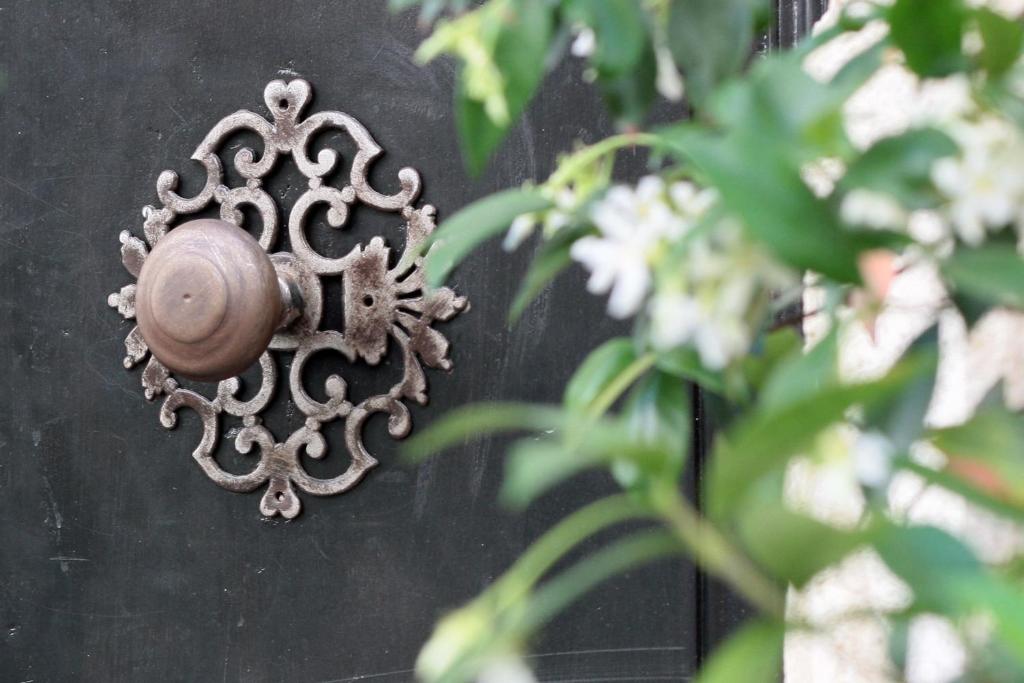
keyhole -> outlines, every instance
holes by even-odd
[[[182,298],[186,302],[190,302],[193,296],[189,293],[185,293]]]
[[[372,307],[374,303],[374,299],[372,295],[367,294],[362,297],[362,302],[365,307]]]
[[[279,492],[275,493],[275,499],[279,502],[283,501],[285,497],[284,493],[282,492]]]
[[[288,100],[283,98],[279,100],[278,105],[280,109],[284,110],[288,108]]]

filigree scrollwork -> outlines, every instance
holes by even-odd
[[[422,270],[422,258],[394,260],[384,238],[376,237],[336,259],[318,253],[307,239],[307,218],[313,205],[326,203],[328,226],[343,230],[356,203],[401,215],[405,221],[405,254],[412,256],[435,227],[433,206],[413,207],[421,189],[420,175],[410,167],[398,172],[399,191],[391,195],[376,191],[367,180],[368,167],[383,151],[363,125],[347,114],[331,111],[301,117],[313,91],[305,80],[271,81],[263,92],[270,119],[243,109],[225,117],[211,129],[191,157],[206,170],[205,186],[192,198],[180,196],[178,174],[168,170],[160,174],[156,184],[160,207],[143,207],[142,239],[125,231],[120,234],[122,262],[132,276],[137,279],[149,250],[184,217],[217,205],[221,219],[241,225],[243,205],[255,208],[262,220],[259,242],[279,271],[285,271],[304,289],[304,306],[297,319],[274,337],[269,350],[260,358],[261,386],[251,399],[239,399],[239,378],[220,381],[212,399],[184,387],[152,356],[137,326],[125,337],[125,368],[144,364],[141,383],[147,400],[164,397],[159,419],[166,429],[176,426],[178,411],[186,407],[199,415],[204,432],[192,456],[211,480],[229,491],[247,492],[268,484],[259,506],[263,515],[292,519],[302,510],[297,490],[322,497],[337,494],[354,486],[378,462],[363,445],[362,432],[366,420],[376,412],[388,415],[388,433],[397,440],[409,434],[413,422],[404,400],[427,403],[427,386],[423,366],[450,370],[448,339],[431,327],[434,322],[447,320],[469,307],[466,299],[445,288],[426,290]],[[380,363],[392,341],[400,348],[404,370],[400,379],[386,392],[353,404],[348,397],[348,385],[340,374],[331,374],[325,382],[323,403],[311,397],[303,385],[303,367],[316,352],[334,350],[351,362]],[[278,374],[274,351],[295,352],[287,375],[290,398],[307,419],[283,442],[278,442],[258,417],[274,396]],[[345,419],[345,445],[351,462],[336,478],[314,478],[302,466],[301,455],[322,459],[329,451],[321,426],[338,419]],[[262,182],[282,157],[289,156],[308,181],[308,188],[286,212],[262,187]],[[321,149],[313,161],[307,153],[311,139],[326,128],[344,131],[357,146],[345,186],[333,187],[324,182],[341,158],[336,150]],[[236,451],[256,457],[254,469],[242,475],[224,471],[215,459],[221,413],[243,419],[235,441]],[[340,276],[344,288],[343,331],[320,329],[323,303],[320,278]],[[242,148],[234,156],[234,170],[245,180],[241,187],[227,187],[219,152],[226,138],[241,131],[253,132],[262,140],[262,151]],[[135,319],[135,283],[130,283],[107,298],[125,320]],[[287,216],[286,228],[293,251],[273,253],[282,216]]]

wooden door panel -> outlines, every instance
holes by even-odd
[[[7,680],[242,680],[246,681],[407,680],[417,651],[441,613],[471,598],[558,518],[615,488],[606,475],[592,474],[560,488],[520,515],[505,512],[494,503],[502,472],[503,440],[472,443],[418,467],[403,466],[380,418],[367,425],[366,445],[383,463],[350,493],[327,499],[303,497],[304,512],[291,523],[261,518],[257,494],[231,494],[211,484],[189,455],[200,434],[198,421],[187,413],[173,432],[158,426],[158,405],[143,400],[138,374],[120,367],[127,325],[106,305],[106,296],[127,282],[117,251],[120,230],[141,231],[141,207],[155,202],[155,178],[164,168],[182,172],[187,191],[201,180],[187,157],[218,118],[241,107],[263,112],[262,88],[271,79],[303,77],[315,86],[314,109],[341,109],[363,122],[386,151],[372,175],[376,186],[393,189],[398,168],[413,165],[424,179],[423,201],[436,205],[442,218],[483,194],[550,172],[556,154],[577,139],[592,141],[611,131],[601,105],[570,62],[551,75],[530,110],[482,178],[469,178],[462,167],[451,119],[452,64],[415,65],[411,56],[420,39],[413,12],[392,17],[380,3],[331,1],[264,4],[237,0],[196,4],[108,1],[74,3],[22,1],[0,8],[0,64],[6,83],[0,96],[0,382],[0,678]],[[603,302],[583,294],[581,273],[541,297],[511,331],[504,316],[522,276],[526,254],[509,257],[491,243],[456,272],[452,284],[472,300],[472,310],[441,328],[452,342],[453,373],[429,373],[431,404],[412,410],[416,430],[458,405],[489,399],[558,400],[565,381],[590,347],[619,330],[603,313]],[[536,646],[538,671],[545,681],[682,676],[693,670],[699,655],[697,574],[687,562],[665,562],[617,579],[555,621]],[[318,234],[320,247],[339,250],[379,232],[397,241],[395,216],[361,211],[351,230]],[[328,358],[311,368],[309,386],[320,386],[337,361],[356,395],[376,389],[395,365],[371,369]],[[282,431],[302,423],[280,390],[266,422]],[[345,467],[338,432],[327,431],[336,448],[320,467],[326,473]],[[296,179],[285,173],[271,183],[283,201],[294,198]],[[229,467],[245,467],[245,456],[232,455],[226,429],[221,450]],[[625,160],[623,175],[641,173],[643,159]]]

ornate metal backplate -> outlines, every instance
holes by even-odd
[[[295,488],[320,497],[337,494],[352,488],[377,462],[362,443],[362,427],[371,413],[388,413],[388,432],[396,440],[405,437],[413,426],[405,400],[427,403],[427,384],[422,366],[450,370],[447,339],[430,326],[437,320],[447,320],[469,307],[466,300],[447,288],[425,290],[421,258],[410,258],[435,227],[434,206],[413,207],[422,187],[418,172],[408,167],[398,172],[401,191],[391,196],[374,191],[367,179],[368,165],[383,152],[365,128],[351,116],[331,110],[300,119],[313,91],[305,80],[272,81],[265,87],[264,98],[272,119],[242,109],[218,121],[192,155],[207,171],[205,187],[191,199],[177,195],[178,174],[166,170],[156,179],[160,207],[144,206],[143,240],[125,231],[120,234],[122,262],[136,279],[151,248],[183,218],[217,204],[222,219],[242,225],[242,205],[254,206],[263,220],[259,242],[279,270],[289,273],[302,290],[304,305],[300,317],[276,336],[260,359],[262,386],[250,400],[238,399],[241,382],[237,377],[220,382],[212,399],[182,386],[160,362],[151,356],[137,326],[127,334],[124,366],[129,369],[146,361],[141,380],[146,399],[164,396],[159,419],[165,428],[174,428],[180,407],[192,408],[202,419],[203,435],[192,455],[213,482],[230,491],[249,492],[269,482],[259,506],[264,515],[294,518],[302,507]],[[315,251],[307,239],[307,219],[314,204],[327,204],[327,222],[331,228],[343,229],[356,202],[387,212],[400,213],[405,220],[406,236],[403,259],[392,259],[384,238],[376,237],[339,258],[329,258]],[[302,386],[303,367],[312,355],[326,349],[338,351],[350,361],[377,365],[385,354],[391,339],[399,345],[404,365],[403,377],[386,392],[353,404],[347,398],[347,383],[334,373],[325,382],[326,402],[315,401]],[[304,425],[281,442],[261,423],[260,415],[275,393],[278,372],[274,352],[295,352],[289,372],[290,399],[306,417]],[[262,186],[263,180],[286,154],[308,180],[308,187],[287,213],[287,228],[293,252],[271,253],[278,238],[279,216],[286,212]],[[342,474],[326,479],[310,476],[301,465],[300,454],[323,459],[329,447],[320,427],[336,419],[345,419],[345,445],[352,462]],[[214,458],[222,413],[242,418],[243,424],[235,439],[236,450],[246,454],[256,445],[260,457],[255,469],[241,476],[224,471]],[[306,151],[312,137],[327,128],[347,132],[357,147],[346,186],[332,187],[324,180],[340,161],[338,152],[323,148],[312,161]],[[262,138],[264,149],[258,158],[252,149],[242,148],[234,157],[235,168],[246,184],[228,188],[218,152],[226,138],[240,131],[252,131]],[[319,328],[323,314],[322,278],[341,277],[343,284],[343,332]],[[107,299],[126,320],[134,319],[135,283],[131,283]]]

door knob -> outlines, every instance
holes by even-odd
[[[197,219],[178,226],[160,239],[144,263],[139,276],[136,297],[136,313],[139,329],[153,355],[170,370],[186,378],[203,381],[217,381],[238,375],[252,365],[267,348],[275,332],[287,323],[301,303],[296,301],[298,288],[289,282],[286,274],[278,274],[270,258],[251,235],[236,225],[217,219]]]

